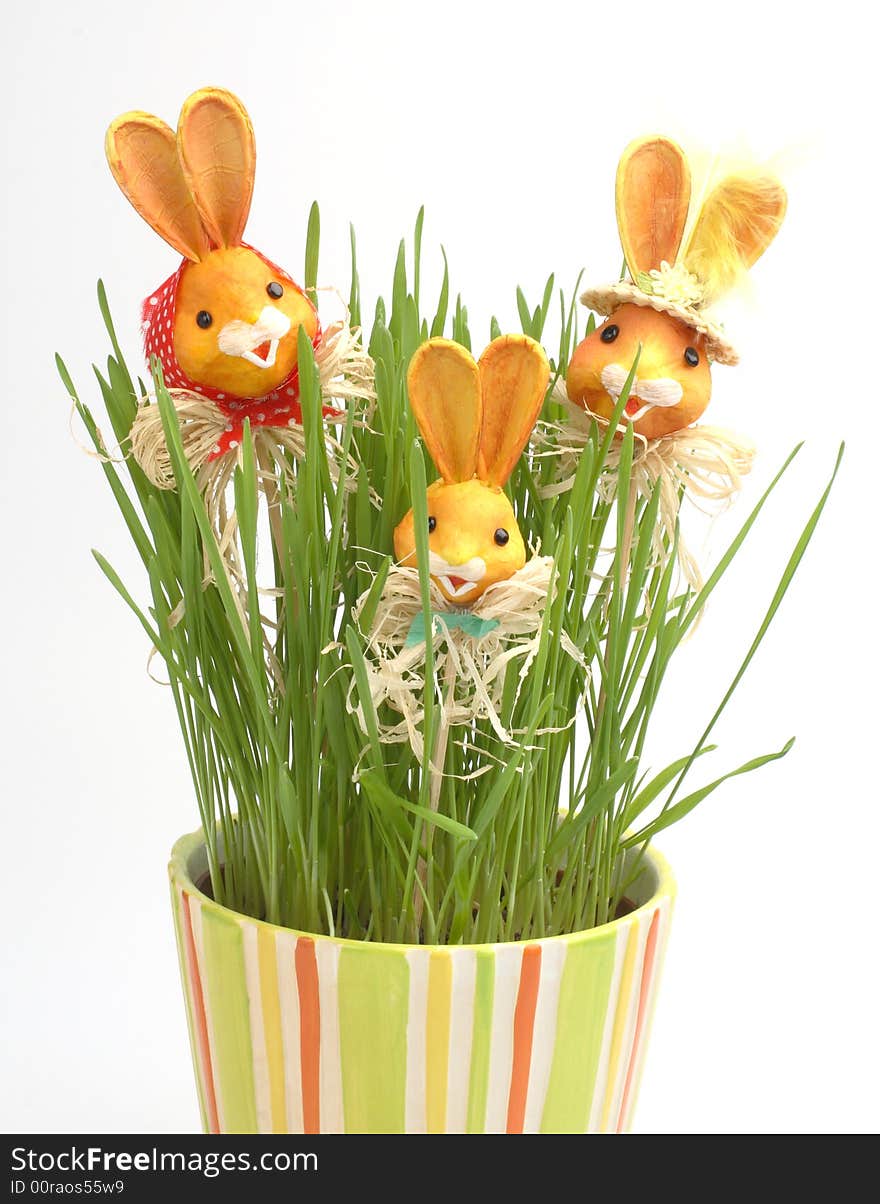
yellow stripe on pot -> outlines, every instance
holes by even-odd
[[[672,899],[668,897],[660,900],[656,910],[658,928],[649,985],[643,1029],[639,1046],[634,1052],[636,1060],[628,1106],[622,1113],[622,1131],[628,1132],[631,1126],[635,1104],[644,1067],[653,1015],[655,1009],[659,984],[668,938],[672,907]]]
[[[426,1124],[428,1133],[445,1133],[446,1122],[451,1001],[452,989],[452,961],[449,953],[438,951],[430,954],[428,981],[426,1056]]]
[[[584,1133],[587,1129],[601,1052],[604,1023],[615,963],[615,934],[604,939],[574,940],[568,942],[559,995],[555,1046],[540,1125],[542,1133]]]
[[[212,907],[206,905],[202,910],[202,935],[207,993],[210,1000],[216,1070],[223,1110],[223,1126],[226,1133],[256,1133],[258,1129],[255,1103],[251,1037],[242,932],[240,926]]]
[[[621,1058],[624,1040],[629,1024],[632,1007],[636,964],[640,945],[640,928],[638,922],[632,922],[629,928],[627,945],[619,991],[612,1037],[606,1090],[602,1113],[601,1132],[608,1132],[612,1119],[612,1107],[623,1086],[619,1081],[620,1077]]]
[[[409,969],[404,949],[399,952],[379,947],[346,945],[340,952],[338,967],[338,1006],[345,1131],[349,1133],[397,1133],[405,1131],[406,1064],[409,978]]]
[[[258,954],[260,987],[269,1077],[272,1132],[284,1134],[287,1130],[284,1072],[284,1057],[276,955],[275,933],[267,927],[258,926]]]

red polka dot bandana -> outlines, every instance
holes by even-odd
[[[296,364],[291,372],[269,395],[255,399],[222,392],[192,380],[183,371],[174,352],[173,339],[177,294],[181,276],[188,263],[185,259],[175,272],[146,299],[142,306],[142,329],[145,352],[148,362],[154,355],[162,365],[165,386],[170,390],[179,389],[194,393],[214,402],[227,419],[226,428],[211,459],[239,447],[244,419],[250,419],[251,428],[262,425],[281,426],[302,424],[302,412],[299,403],[298,369]],[[288,286],[302,292],[282,268],[260,255],[275,275]],[[315,350],[321,345],[322,331],[319,323],[312,343]],[[324,416],[337,415],[335,410],[324,408]]]

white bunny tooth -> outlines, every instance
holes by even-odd
[[[258,367],[263,368],[270,368],[274,366],[276,358],[278,343],[277,338],[270,341],[269,350],[265,359],[261,358],[252,351],[246,351],[241,353],[241,357]]]
[[[450,598],[459,599],[472,592],[485,575],[487,568],[485,560],[479,557],[474,557],[459,566],[451,564],[432,551],[429,551],[429,574],[441,582]],[[453,584],[453,578],[460,579],[461,584],[457,585]]]
[[[262,311],[255,326],[263,335],[261,342],[268,338],[280,339],[290,331],[291,321],[282,311],[273,306],[265,306]]]
[[[635,424],[653,408],[650,404],[646,403],[639,407],[639,409],[633,413],[630,413],[625,410],[621,416],[621,421]]]

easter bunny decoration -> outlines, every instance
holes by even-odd
[[[491,585],[511,577],[526,563],[525,547],[512,508],[503,488],[528,440],[542,404],[549,380],[549,364],[541,346],[527,336],[500,336],[487,347],[477,363],[462,345],[440,338],[427,340],[413,355],[407,377],[409,399],[420,433],[442,477],[428,488],[430,573],[447,602],[466,607],[477,601]],[[401,564],[414,564],[416,545],[412,510],[395,530],[395,552]]]
[[[520,684],[535,653],[553,574],[552,558],[528,555],[512,506],[503,488],[529,439],[548,386],[550,366],[540,345],[524,334],[497,337],[476,361],[462,345],[436,337],[422,344],[411,358],[407,380],[409,399],[420,433],[441,476],[427,488],[428,538],[434,678],[441,715],[433,758],[440,765],[447,728],[484,716],[500,740],[508,742],[516,737],[503,726],[500,715],[506,670],[516,660]],[[394,532],[394,547],[399,563],[390,569],[366,638],[366,668],[373,702],[381,715],[386,702],[402,719],[381,725],[380,738],[386,742],[408,741],[421,757],[426,637],[418,572],[414,512],[408,512]],[[355,607],[356,618],[369,606],[368,590]],[[565,655],[580,655],[563,636]]]
[[[195,471],[216,486],[216,476],[204,470],[239,447],[245,418],[254,431],[274,432],[275,442],[297,455],[301,450],[296,434],[301,430],[297,353],[298,331],[304,328],[313,346],[322,381],[333,400],[371,396],[372,364],[344,323],[323,332],[314,303],[288,273],[242,240],[253,191],[256,155],[253,130],[246,109],[231,92],[206,87],[192,94],[183,105],[176,133],[158,118],[143,112],[129,112],[112,121],[105,140],[109,166],[124,195],[157,233],[185,258],[175,272],[146,298],[141,312],[145,351],[161,363],[165,384],[175,398],[188,460]],[[154,484],[170,488],[175,484],[155,405],[141,406],[132,434],[133,452]],[[325,416],[335,416],[337,407],[324,405]]]
[[[617,171],[616,204],[618,227],[631,280],[585,291],[580,301],[606,318],[576,349],[567,374],[568,398],[606,419],[611,417],[640,345],[641,349],[637,373],[622,417],[648,440],[670,434],[697,421],[710,401],[711,386],[709,363],[735,364],[739,357],[720,327],[706,310],[728,292],[769,246],[780,228],[786,209],[786,193],[773,176],[748,172],[724,178],[709,195],[696,216],[689,238],[684,240],[691,202],[691,172],[682,150],[667,138],[653,137],[636,140],[624,152]]]
[[[658,552],[673,545],[681,491],[703,501],[722,503],[735,493],[754,456],[754,446],[732,433],[708,426],[695,426],[708,405],[711,393],[711,362],[736,365],[739,356],[712,312],[715,304],[735,287],[776,237],[786,211],[786,193],[777,179],[764,170],[740,169],[721,178],[694,213],[690,166],[680,147],[665,137],[638,138],[625,149],[618,166],[615,195],[617,222],[630,278],[584,291],[580,300],[605,319],[579,343],[568,366],[565,387],[572,418],[558,434],[560,478],[570,477],[578,445],[582,446],[594,421],[606,424],[614,415],[634,364],[635,374],[620,418],[620,431],[630,425],[636,437],[632,488],[647,497],[660,480],[661,496]],[[681,539],[677,553],[687,581],[699,585],[700,571]],[[614,473],[605,476],[603,487],[614,493]],[[613,470],[619,442],[609,458]]]

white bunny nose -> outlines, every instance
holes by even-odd
[[[450,598],[462,598],[472,592],[486,574],[487,568],[485,560],[477,556],[462,564],[453,565],[432,551],[429,551],[429,572],[442,583]]]
[[[274,367],[279,341],[290,331],[291,321],[284,313],[275,307],[266,305],[263,309],[255,323],[236,320],[226,323],[219,332],[217,338],[218,348],[226,355],[240,357],[260,368]],[[256,349],[269,342],[267,354],[263,358],[256,353]]]

